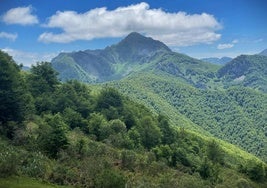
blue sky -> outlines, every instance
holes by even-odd
[[[151,0],[147,1],[111,0],[55,0],[51,1],[35,0],[0,0],[0,49],[9,53],[17,62],[25,65],[29,65],[39,61],[49,61],[59,53],[79,50],[104,48],[118,42],[130,32],[135,31],[162,41],[175,51],[189,55],[196,58],[209,57],[220,57],[227,56],[234,57],[241,54],[255,54],[267,48],[267,0],[261,0]]]

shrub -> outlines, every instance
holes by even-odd
[[[111,169],[109,170],[105,170],[100,173],[97,177],[95,181],[95,187],[100,188],[104,188],[102,187],[109,188],[115,188],[113,187],[120,188],[124,188],[126,183],[126,179],[123,174],[115,170],[111,170]]]

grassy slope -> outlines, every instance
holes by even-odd
[[[32,178],[24,177],[10,177],[8,178],[0,178],[0,188],[71,188],[68,186],[61,186],[50,184],[43,182],[40,181]]]

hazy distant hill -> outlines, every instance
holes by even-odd
[[[218,77],[222,79],[225,85],[241,85],[252,88],[267,92],[267,57],[262,55],[241,55],[234,59],[230,62],[228,63],[218,71]]]
[[[229,57],[215,58],[217,57],[212,57],[210,58],[203,58],[200,60],[207,62],[216,64],[223,65],[231,61],[233,59]]]
[[[267,56],[267,49],[264,50],[260,53],[258,54],[261,55]]]

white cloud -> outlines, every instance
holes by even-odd
[[[222,49],[226,49],[233,48],[235,44],[237,44],[239,41],[236,39],[234,39],[231,43],[219,44],[218,43],[217,49],[222,50]]]
[[[29,66],[29,67],[37,62],[46,61],[50,62],[52,59],[53,58],[59,54],[55,53],[37,53],[22,51],[14,49],[8,48],[3,48],[1,50],[7,53],[11,56],[12,56],[16,63],[21,64],[22,64],[25,66]]]
[[[221,49],[219,50],[223,49],[226,49],[234,47],[234,44],[230,43],[226,44],[218,44],[217,49]]]
[[[237,44],[239,41],[236,39],[235,38],[232,42],[232,44]]]
[[[0,38],[3,38],[8,39],[14,41],[16,40],[17,36],[17,34],[8,33],[4,32],[0,32]]]
[[[66,43],[78,40],[90,40],[95,38],[114,37],[122,37],[133,31],[139,32],[162,41],[171,46],[186,46],[201,43],[211,43],[219,39],[221,35],[215,32],[221,28],[221,26],[213,16],[206,13],[198,14],[188,14],[184,12],[170,13],[166,12],[161,9],[150,9],[149,5],[145,2],[125,7],[119,7],[113,10],[107,10],[105,7],[92,9],[84,13],[78,13],[74,11],[58,11],[48,19],[48,23],[44,27],[51,28],[57,28],[62,29],[61,33],[46,32],[41,34],[38,40],[47,43],[51,42],[62,43]]]
[[[30,25],[39,23],[37,16],[33,15],[32,16],[32,12],[33,8],[30,6],[26,7],[21,7],[13,8],[7,11],[3,16],[3,21],[8,24],[15,24],[26,25]]]

